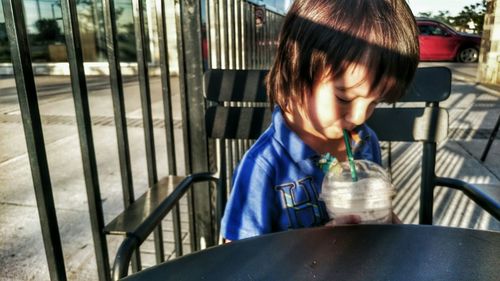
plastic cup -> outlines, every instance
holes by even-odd
[[[365,160],[354,160],[359,181],[353,182],[350,169],[348,162],[342,162],[328,172],[325,176],[322,185],[322,190],[319,198],[324,201],[328,213],[331,218],[347,215],[356,215],[360,217],[362,224],[371,224],[392,223],[392,199],[395,194],[394,188],[391,183],[387,172],[380,166],[373,162]]]

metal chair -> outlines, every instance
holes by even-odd
[[[164,217],[177,206],[179,201],[187,191],[191,189],[194,183],[207,182],[215,183],[217,188],[215,219],[211,218],[217,236],[219,228],[219,224],[228,194],[228,185],[234,165],[241,157],[250,144],[249,140],[256,139],[267,127],[270,123],[271,115],[263,82],[267,71],[255,70],[212,70],[205,73],[205,95],[207,106],[205,114],[205,127],[208,138],[218,143],[219,159],[216,172],[209,172],[193,174],[185,177],[179,176],[170,176],[158,182],[105,227],[105,232],[109,234],[120,234],[126,237],[120,246],[115,257],[113,268],[112,278],[116,280],[127,276],[129,264],[133,253],[147,238],[161,222]]]
[[[374,129],[380,141],[420,142],[423,146],[419,217],[419,224],[432,224],[433,215],[434,187],[439,186],[448,187],[460,190],[476,203],[498,220],[500,220],[500,190],[491,185],[474,185],[458,179],[441,177],[436,176],[435,172],[436,162],[436,147],[437,143],[446,139],[448,132],[448,113],[446,109],[439,107],[439,102],[446,100],[451,92],[451,73],[449,69],[444,67],[431,67],[427,68],[419,68],[415,78],[408,92],[400,102],[417,102],[423,106],[417,107],[405,107],[377,108],[372,116],[368,121],[369,126]]]

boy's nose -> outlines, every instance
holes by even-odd
[[[346,114],[344,119],[348,122],[356,126],[363,124],[366,120],[368,116],[368,106],[363,103],[359,103],[352,105],[352,106],[347,114]]]

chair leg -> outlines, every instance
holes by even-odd
[[[429,225],[433,223],[433,200],[434,202],[433,194],[435,183],[435,167],[436,145],[435,143],[424,143],[423,146],[422,170],[421,179],[420,201],[419,218],[419,224],[429,224]]]
[[[489,139],[485,148],[480,159],[483,163],[484,162],[486,158],[490,148],[495,138],[499,128],[500,122],[500,114],[495,125],[495,126],[491,134],[490,135]]]

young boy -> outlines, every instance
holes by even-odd
[[[404,0],[296,0],[285,17],[276,58],[267,78],[267,89],[271,102],[275,105],[271,124],[244,156],[233,176],[233,186],[222,221],[221,235],[229,241],[288,229],[323,225],[329,221],[323,202],[318,200],[324,173],[318,162],[325,155],[331,155],[339,161],[346,161],[346,149],[343,140],[343,129],[350,131],[353,141],[355,157],[381,163],[381,153],[377,138],[373,131],[364,124],[379,102],[394,102],[404,94],[414,75],[419,59],[418,34],[414,17]],[[356,222],[347,220],[339,223]]]

